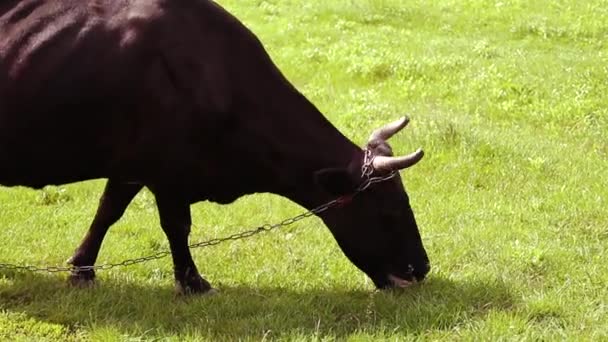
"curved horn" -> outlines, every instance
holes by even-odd
[[[374,140],[378,140],[385,141],[391,138],[395,134],[404,128],[409,122],[409,117],[403,117],[398,120],[390,123],[381,128],[374,131],[371,135],[369,139],[370,142]]]
[[[383,156],[377,156],[373,159],[372,164],[375,170],[381,171],[385,171],[389,172],[391,171],[404,169],[410,167],[414,165],[421,160],[424,155],[423,149],[418,149],[418,150],[408,155],[404,156],[393,157]]]

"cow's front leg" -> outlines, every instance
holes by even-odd
[[[173,259],[174,267],[174,272],[177,292],[182,294],[199,293],[205,293],[212,290],[211,285],[204,279],[200,275],[195,265],[188,247],[188,239],[191,225],[190,206],[188,202],[177,200],[174,196],[156,193],[156,199],[162,228],[168,238]]]
[[[138,192],[142,189],[142,185],[122,183],[115,180],[109,179],[107,183],[99,204],[95,217],[86,235],[72,257],[68,261],[68,263],[77,266],[90,266],[94,265],[100,249],[103,240],[110,226],[116,222],[123,214],[128,205]],[[86,286],[93,283],[96,273],[92,270],[84,271],[73,271],[69,278],[69,283],[76,286]]]

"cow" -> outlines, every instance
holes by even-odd
[[[108,179],[88,232],[68,262],[74,267],[68,278],[72,285],[92,284],[96,278],[94,270],[81,267],[94,265],[106,232],[122,215],[134,196],[145,186],[154,196],[162,228],[170,244],[176,288],[181,293],[206,293],[215,289],[199,274],[188,247],[191,220],[190,205],[205,200],[227,205],[245,194],[274,193],[310,210],[341,195],[350,195],[370,177],[383,177],[416,164],[424,156],[421,149],[404,156],[394,156],[387,140],[409,123],[405,117],[374,131],[363,149],[347,138],[302,94],[289,82],[271,59],[260,41],[244,24],[218,4],[209,0],[3,0],[0,4],[0,184],[7,187],[24,186],[33,189],[94,179]],[[431,268],[401,176],[397,175],[354,196],[348,205],[318,214],[347,258],[381,289],[406,287],[425,278]]]

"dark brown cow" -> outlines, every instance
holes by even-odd
[[[187,246],[191,222],[190,203],[207,200],[226,204],[246,194],[266,192],[282,195],[310,210],[340,194],[352,193],[361,182],[364,151],[342,135],[278,70],[257,38],[234,17],[210,0],[1,0],[0,5],[0,184],[7,186],[21,185],[34,188],[98,178],[108,179],[98,210],[87,235],[69,262],[77,266],[93,265],[108,228],[121,217],[129,202],[145,185],[155,195],[162,227],[170,242],[177,288],[184,292],[206,292],[212,288],[199,274]],[[381,288],[402,287],[424,278],[430,267],[406,193],[398,176],[358,194],[348,206],[320,214],[346,256]],[[373,133],[367,147],[373,159],[374,176],[413,165],[422,157],[422,150],[405,157],[394,157],[386,140],[408,123],[403,119]],[[93,271],[75,271],[69,279],[76,284],[94,280]]]

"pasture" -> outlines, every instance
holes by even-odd
[[[221,293],[215,296],[183,297],[174,296],[171,258],[98,272],[98,286],[86,290],[66,287],[66,275],[0,270],[0,339],[5,340],[279,340],[608,340],[608,189],[608,0],[569,1],[399,0],[219,1],[258,35],[281,70],[339,129],[358,144],[365,143],[371,130],[406,113],[413,119],[409,127],[391,140],[396,153],[407,153],[420,146],[427,152],[423,161],[402,173],[433,269],[424,283],[403,291],[375,292],[372,283],[343,256],[327,229],[316,218],[249,239],[192,251],[201,272]],[[93,217],[104,182],[98,180],[35,191],[23,188],[0,188],[0,263],[62,266],[78,244]],[[255,195],[225,206],[208,203],[194,204],[192,242],[224,236],[268,222],[273,223],[302,212],[302,208],[274,195]],[[137,196],[122,219],[110,230],[99,255],[99,263],[117,262],[169,249],[160,227],[153,197],[145,190]]]

